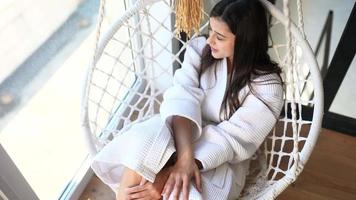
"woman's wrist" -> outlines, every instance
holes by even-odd
[[[183,159],[185,160],[194,159],[194,154],[192,150],[190,148],[186,147],[185,147],[183,151],[179,150],[177,150],[177,159]]]
[[[192,156],[186,155],[179,156],[178,154],[177,159],[177,160],[175,164],[182,165],[191,165],[195,163],[194,157],[191,155]]]

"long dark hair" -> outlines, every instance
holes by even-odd
[[[270,58],[267,52],[268,50],[268,29],[267,16],[264,8],[258,0],[222,0],[215,5],[210,13],[210,17],[215,17],[221,20],[227,24],[230,30],[235,36],[234,52],[232,64],[232,73],[230,83],[223,101],[223,104],[225,111],[229,110],[229,113],[225,112],[225,117],[230,117],[239,107],[243,103],[239,101],[238,95],[241,89],[247,85],[252,93],[271,109],[258,95],[256,95],[251,85],[254,78],[263,75],[275,73],[279,75],[281,71],[280,67],[274,62]],[[209,67],[221,59],[216,59],[212,56],[210,46],[207,44],[203,51],[201,65],[201,70],[200,75]],[[281,84],[280,79],[277,84]]]

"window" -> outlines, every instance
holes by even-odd
[[[0,182],[4,182],[8,186],[1,189],[1,198],[16,199],[26,199],[30,197],[42,199],[64,199],[73,198],[87,180],[89,164],[87,160],[88,152],[80,125],[80,108],[83,80],[93,49],[93,42],[99,3],[95,0],[55,0],[51,1],[39,0],[32,1],[20,0],[0,1],[0,54],[3,59],[0,69],[0,130],[1,164],[0,173],[4,175],[0,177]],[[124,11],[126,5],[124,1],[110,1],[110,7],[107,13],[116,17]],[[13,179],[22,180],[21,184],[10,181]],[[11,173],[11,177],[6,175]]]

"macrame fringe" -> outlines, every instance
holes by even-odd
[[[203,14],[202,10],[203,6],[203,0],[176,0],[175,10],[176,14],[176,22],[177,34],[184,32],[187,34],[188,38],[190,37],[192,33],[196,32],[200,32],[199,31],[200,24],[203,18]]]

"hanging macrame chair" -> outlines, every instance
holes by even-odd
[[[136,0],[126,12],[103,31],[102,24],[105,20],[105,0],[101,0],[95,49],[92,61],[88,71],[83,94],[82,123],[86,136],[91,155],[95,155],[102,148],[125,127],[142,119],[149,117],[158,112],[163,92],[172,84],[173,68],[179,67],[182,62],[181,56],[188,42],[181,39],[173,23],[175,14],[175,0]],[[289,0],[284,0],[281,10],[266,0],[260,0],[270,15],[270,55],[281,67],[283,72],[282,76],[285,88],[284,94],[285,104],[282,114],[276,125],[254,157],[251,166],[250,172],[241,199],[274,199],[290,184],[294,182],[303,169],[315,145],[321,126],[323,111],[323,95],[322,82],[317,63],[313,53],[304,35],[301,0],[297,0],[298,25],[293,24],[289,16]],[[209,24],[205,23],[199,28],[199,32],[204,32]],[[304,117],[304,109],[311,108],[306,111],[313,117]],[[208,18],[207,14],[202,10],[203,15]],[[194,33],[191,38],[196,37],[198,33]]]

